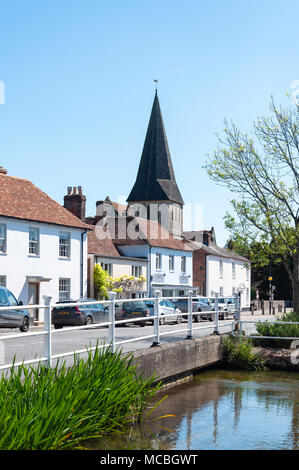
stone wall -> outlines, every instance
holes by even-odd
[[[222,343],[222,336],[218,335],[212,335],[207,337],[178,341],[157,346],[141,350],[134,352],[134,364],[137,365],[137,370],[144,378],[148,378],[154,375],[163,382],[180,381],[187,377],[192,377],[194,372],[202,368],[210,366],[219,363],[221,359]]]

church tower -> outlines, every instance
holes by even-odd
[[[145,140],[138,171],[135,183],[127,200],[130,209],[133,210],[136,216],[158,221],[164,227],[177,237],[181,237],[183,229],[183,207],[184,203],[176,182],[170,154],[163,120],[158,97],[156,89],[156,91]]]

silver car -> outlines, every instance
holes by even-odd
[[[23,332],[27,332],[29,329],[29,314],[28,310],[24,309],[15,309],[7,310],[3,309],[5,310],[0,310],[0,328],[19,328]],[[16,307],[22,305],[22,302],[18,302],[12,293],[6,288],[0,286],[0,307]]]

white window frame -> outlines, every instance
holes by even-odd
[[[2,224],[1,222],[0,227],[0,254],[6,254],[7,252],[7,229],[6,224]],[[3,231],[2,235],[1,232],[1,231]]]
[[[221,287],[219,289],[219,296],[222,297],[224,296],[224,289],[225,288]]]
[[[140,278],[142,275],[142,266],[140,265],[132,265],[132,276],[137,277],[135,278]]]
[[[162,268],[162,254],[159,252],[157,252],[156,255],[156,270],[161,270]]]
[[[70,259],[71,255],[71,236],[70,232],[66,232],[62,231],[59,234],[59,258],[61,258]],[[61,241],[62,237],[66,237],[67,243],[62,244]]]
[[[222,279],[223,279],[223,261],[221,258],[219,261],[219,278]]]
[[[31,226],[30,225],[28,233],[29,237],[29,245],[28,247],[30,256],[39,256],[40,252],[40,233],[39,228]],[[30,240],[30,232],[33,232],[31,231],[36,231],[37,235],[37,240]],[[30,252],[31,248],[35,248],[33,249],[37,251]]]
[[[186,273],[186,256],[181,256],[181,273],[184,274]]]
[[[248,266],[246,266],[246,281],[249,281],[249,271],[250,271]]]
[[[236,279],[236,263],[234,262],[232,262],[232,279]]]
[[[69,278],[59,278],[59,301],[68,300],[70,299],[71,285],[71,279]]]
[[[169,272],[174,272],[174,265],[175,259],[174,255],[169,255]]]
[[[100,264],[103,270],[107,272],[111,277],[112,275],[112,263],[106,262],[100,262]]]

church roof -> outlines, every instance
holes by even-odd
[[[170,154],[164,125],[157,92],[156,92],[153,104],[150,118],[140,162],[136,180],[132,190],[126,202],[163,201],[170,201],[181,204],[184,204],[183,200],[176,182]]]

